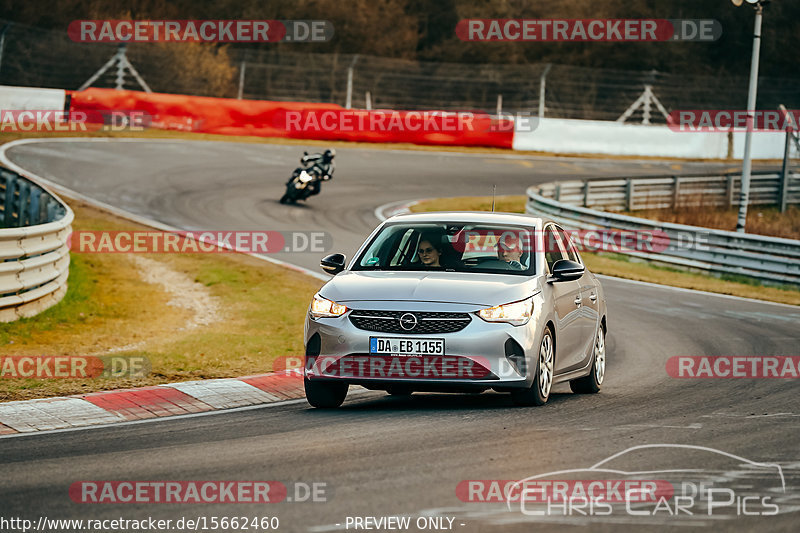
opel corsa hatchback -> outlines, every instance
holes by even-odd
[[[335,276],[313,297],[305,324],[305,352],[304,383],[307,400],[313,407],[332,408],[344,402],[350,383],[395,394],[409,394],[415,391],[459,392],[508,391],[517,405],[541,405],[547,402],[553,384],[568,381],[575,393],[597,393],[603,383],[606,365],[605,338],[607,330],[605,297],[598,279],[585,268],[566,231],[550,220],[524,215],[492,213],[444,212],[394,216],[377,227],[347,266],[344,254],[332,254],[321,261],[322,269]]]

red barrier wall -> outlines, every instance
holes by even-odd
[[[431,145],[483,146],[511,148],[513,139],[513,123],[509,120],[498,121],[485,114],[443,112],[381,111],[346,110],[337,105],[296,102],[280,102],[230,99],[90,88],[86,90],[71,93],[71,110],[106,112],[117,110],[145,112],[151,118],[150,127],[163,129],[231,135],[246,135],[270,137],[289,137],[301,139],[336,140],[372,142],[398,142]]]

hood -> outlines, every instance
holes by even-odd
[[[340,303],[352,301],[415,301],[469,304],[479,306],[493,306],[522,299],[532,295],[537,284],[534,278],[516,275],[438,272],[393,272],[387,271],[377,272],[347,271],[339,274],[329,281],[319,292],[322,296]]]

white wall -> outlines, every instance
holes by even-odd
[[[713,132],[676,132],[665,126],[649,126],[602,121],[544,118],[536,124],[536,120],[516,123],[512,149],[567,153],[621,155],[690,158],[726,158],[728,154],[728,134]],[[753,136],[753,157],[763,159],[779,159],[783,158],[784,136],[783,132],[755,132]],[[733,154],[734,158],[742,158],[744,133],[734,133]],[[537,126],[528,132],[529,124]],[[797,150],[792,153],[797,157]]]
[[[65,103],[65,91],[60,89],[47,89],[23,87],[4,86],[0,86],[0,110],[63,110]]]

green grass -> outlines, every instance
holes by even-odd
[[[148,357],[153,371],[145,378],[49,379],[0,379],[0,401],[79,393],[196,379],[232,377],[270,372],[277,357],[302,355],[303,324],[309,301],[321,284],[320,280],[241,254],[143,254],[203,285],[219,305],[220,314],[216,322],[189,330],[181,330],[193,313],[169,304],[171,296],[159,285],[145,283],[128,254],[82,254],[72,252],[67,294],[57,305],[34,317],[0,325],[0,353],[5,356],[106,355],[116,347],[135,346],[117,355]],[[97,230],[144,229],[139,226],[77,202],[69,202],[77,214],[73,230]]]

